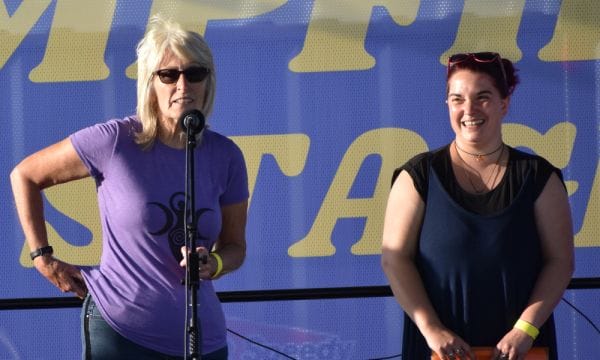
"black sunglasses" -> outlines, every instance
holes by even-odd
[[[508,88],[507,78],[502,59],[499,53],[493,52],[480,52],[476,53],[461,53],[455,54],[449,57],[448,61],[447,70],[447,75],[449,75],[451,67],[459,63],[467,61],[475,61],[481,63],[490,63],[497,62],[501,71],[505,87]]]
[[[153,72],[153,75],[157,75],[162,83],[167,84],[172,84],[176,83],[179,79],[180,75],[183,74],[186,80],[191,83],[197,83],[203,81],[210,73],[210,69],[204,67],[194,66],[188,68],[184,70],[172,69],[160,69]]]

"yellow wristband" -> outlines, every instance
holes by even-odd
[[[211,278],[214,279],[219,276],[223,269],[223,262],[221,257],[218,253],[214,252],[211,252],[210,255],[214,257],[217,263],[217,268],[215,272],[212,276]]]
[[[539,329],[537,328],[533,325],[523,320],[520,319],[515,323],[514,328],[524,331],[526,333],[534,340],[536,339],[539,333]]]

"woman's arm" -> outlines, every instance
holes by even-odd
[[[223,268],[218,277],[237,269],[243,264],[246,253],[246,240],[245,233],[247,217],[248,200],[242,202],[221,207],[223,220],[221,233],[214,247],[214,252],[218,253],[222,259],[222,263]]]
[[[241,202],[221,207],[222,217],[222,230],[212,250],[197,246],[196,250],[199,254],[200,258],[206,257],[206,264],[200,264],[200,270],[199,277],[205,280],[216,279],[227,273],[234,271],[241,266],[245,258],[246,252],[246,243],[245,232],[247,217],[248,200]],[[183,257],[180,263],[182,267],[186,266],[185,246],[181,246],[181,250]],[[218,261],[221,261],[221,270],[218,271],[219,266]],[[210,255],[211,251],[217,254]]]
[[[90,176],[87,169],[77,154],[70,140],[66,139],[33,154],[26,158],[13,169],[10,176],[15,203],[19,218],[30,252],[48,245],[41,191],[50,186]],[[43,255],[34,259],[34,267],[63,292],[73,291],[79,297],[85,296],[86,291],[84,282],[78,269],[51,256]]]
[[[571,214],[567,194],[563,184],[557,175],[553,173],[535,203],[535,220],[540,238],[543,260],[543,266],[533,290],[528,305],[519,317],[539,329],[551,315],[569,283],[574,269],[574,245]],[[501,350],[513,349],[519,354],[523,354],[528,350],[534,340],[522,330],[513,329],[504,337],[497,347]]]

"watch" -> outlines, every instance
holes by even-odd
[[[52,255],[53,254],[53,250],[52,246],[46,245],[48,246],[41,247],[30,253],[31,260],[34,260],[36,257],[41,256],[48,254]]]

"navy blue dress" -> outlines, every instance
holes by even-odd
[[[429,298],[442,323],[461,337],[471,346],[495,346],[512,327],[526,306],[542,265],[540,242],[534,218],[534,202],[552,172],[561,172],[539,157],[509,148],[509,161],[506,173],[497,188],[487,194],[479,195],[468,194],[459,188],[451,171],[445,180],[440,179],[438,171],[451,169],[448,146],[414,159],[398,170],[406,169],[415,182],[421,185],[421,196],[425,195],[426,209],[420,234],[416,264]],[[403,359],[430,359],[431,352],[415,324],[405,314],[403,338]],[[553,316],[540,328],[540,334],[533,346],[549,346],[551,359],[556,359],[556,343]],[[491,205],[486,202],[495,198],[499,205]],[[465,199],[471,198],[471,203]]]

